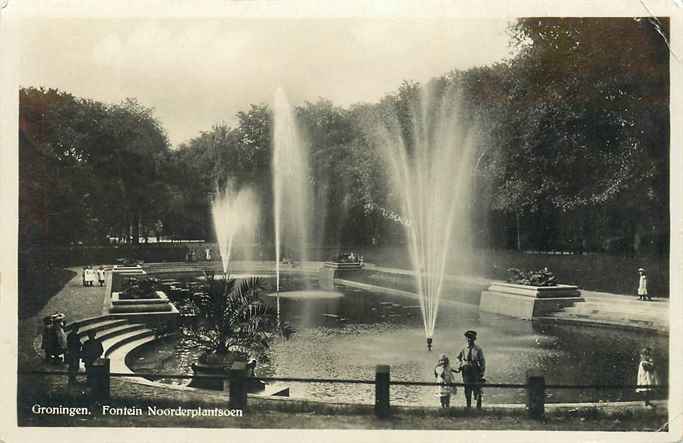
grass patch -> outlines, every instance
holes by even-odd
[[[19,296],[18,300],[19,312],[19,319],[23,320],[31,317],[37,314],[46,304],[55,295],[73,278],[78,274],[73,271],[55,267],[46,267],[46,269],[32,269],[30,268],[26,270],[20,270],[19,275]]]

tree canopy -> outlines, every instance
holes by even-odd
[[[25,158],[22,180],[42,182],[39,195],[23,195],[21,200],[29,206],[34,199],[47,202],[47,219],[30,220],[34,223],[44,223],[51,240],[59,244],[103,241],[107,235],[120,235],[138,238],[138,230],[143,218],[156,221],[166,208],[159,197],[163,197],[164,185],[161,174],[170,151],[165,133],[160,123],[154,118],[152,109],[143,106],[133,99],[127,99],[119,104],[108,105],[91,100],[77,98],[68,93],[52,89],[25,88],[20,91],[20,120],[26,142],[31,144],[40,154],[36,160],[44,164],[45,176],[33,176],[30,172],[32,159]]]
[[[407,143],[413,140],[410,105],[427,89],[441,98],[454,87],[467,112],[460,117],[481,127],[474,164],[475,189],[474,216],[491,221],[484,234],[485,246],[600,249],[607,238],[624,238],[633,250],[654,238],[658,252],[668,249],[669,97],[668,19],[598,18],[526,18],[517,20],[509,30],[517,55],[494,65],[449,72],[424,84],[406,81],[375,103],[360,103],[345,109],[325,99],[304,103],[294,110],[310,152],[312,196],[316,213],[313,237],[318,244],[373,244],[400,240],[401,228],[396,219],[395,195],[371,132],[379,123],[397,125]],[[216,191],[227,186],[253,186],[264,206],[260,241],[272,241],[271,154],[273,115],[267,104],[255,104],[235,115],[235,128],[220,122],[172,150],[162,127],[151,109],[130,98],[114,105],[76,97],[64,91],[30,87],[20,90],[21,124],[20,161],[22,185],[21,217],[22,238],[64,244],[103,242],[108,235],[134,240],[153,232],[184,238],[213,238],[209,206]],[[514,227],[516,242],[510,242],[509,227]]]

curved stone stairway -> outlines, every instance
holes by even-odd
[[[143,345],[159,339],[155,331],[144,324],[135,322],[129,319],[106,315],[74,322],[66,326],[67,332],[77,324],[79,328],[79,336],[82,342],[86,341],[89,331],[95,330],[96,334],[95,338],[102,343],[104,351],[103,356],[110,359],[110,372],[121,374],[135,374],[126,363],[126,357],[130,352]],[[251,395],[262,397],[274,396],[289,397],[289,386],[277,382],[266,386],[265,390]],[[130,379],[137,383],[158,386],[158,383],[143,377],[131,377]],[[168,388],[183,389],[194,389],[181,385],[163,385]]]
[[[102,343],[104,351],[103,356],[110,359],[110,371],[116,373],[134,373],[126,364],[125,359],[127,354],[136,348],[157,339],[156,332],[147,325],[128,319],[115,316],[106,316],[106,315],[78,321],[67,325],[66,330],[68,331],[75,326],[79,327],[79,336],[84,343],[90,331],[96,331],[95,338]]]

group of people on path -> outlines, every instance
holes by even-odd
[[[486,381],[485,377],[486,363],[482,348],[475,344],[477,332],[470,329],[464,333],[468,344],[456,355],[457,367],[453,368],[446,354],[441,354],[434,370],[435,381],[440,384],[438,388],[438,394],[442,408],[449,408],[451,395],[457,394],[455,374],[461,372],[467,409],[471,408],[472,396],[475,400],[477,409],[482,409],[482,386]],[[640,352],[640,360],[638,366],[636,391],[644,401],[646,406],[653,407],[651,402],[655,390],[655,386],[659,385],[659,380],[654,359],[652,347],[645,347]]]
[[[458,363],[457,368],[451,367],[449,359],[446,354],[441,354],[438,362],[434,370],[436,381],[440,384],[438,391],[442,408],[450,408],[450,396],[457,393],[454,374],[461,373],[463,381],[465,398],[467,408],[471,408],[472,398],[474,396],[477,409],[481,409],[482,405],[482,392],[481,385],[486,382],[484,377],[485,373],[486,365],[484,353],[481,347],[475,344],[477,336],[477,331],[469,330],[464,333],[467,341],[466,346],[460,351],[456,357]]]
[[[96,332],[92,330],[87,331],[88,338],[83,344],[79,335],[79,330],[78,326],[72,327],[67,337],[65,331],[65,315],[62,313],[56,313],[44,318],[44,325],[42,339],[42,347],[45,353],[45,357],[48,362],[55,363],[62,363],[62,355],[65,362],[68,366],[70,383],[74,381],[80,366],[82,360],[88,373],[92,365],[103,353],[103,347],[100,341],[96,340]]]
[[[201,260],[208,261],[213,261],[214,254],[211,248],[208,246],[202,249],[199,249],[199,253],[195,251],[195,249],[188,247],[185,248],[185,262],[193,262]]]
[[[91,266],[87,266],[82,269],[82,282],[84,287],[93,287],[96,281],[98,282],[100,287],[104,286],[105,280],[105,271],[103,266],[99,266],[96,270]]]
[[[65,331],[65,315],[62,313],[56,313],[43,318],[43,328],[41,348],[45,351],[45,360],[52,363],[57,362],[61,362],[62,356],[67,351],[67,337]]]

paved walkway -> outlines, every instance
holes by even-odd
[[[582,290],[582,296],[586,301],[567,308],[551,316],[558,321],[565,321],[576,324],[589,324],[601,326],[612,326],[635,330],[644,329],[664,335],[668,334],[670,313],[668,299],[656,298],[651,301],[640,301],[636,296],[620,294],[613,294],[601,292]]]

